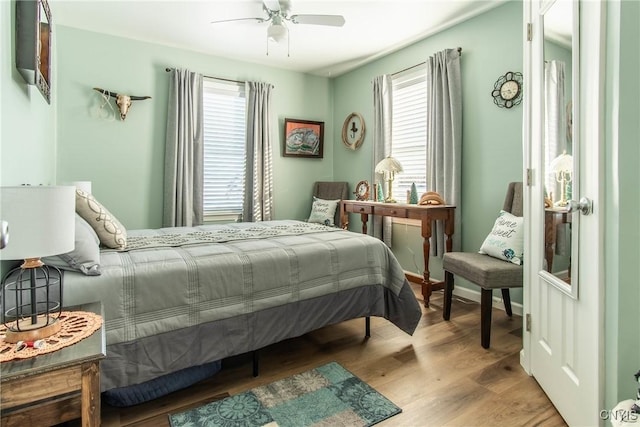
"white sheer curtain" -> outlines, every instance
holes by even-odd
[[[182,69],[171,70],[170,78],[165,151],[163,227],[202,225],[203,215],[203,116],[202,75]]]
[[[253,82],[247,82],[245,86],[247,99],[247,126],[246,139],[247,137],[245,172],[245,193],[243,209],[243,221],[247,222],[266,221],[273,219],[273,196],[272,133],[273,125],[272,121],[271,100],[272,85],[267,83]]]
[[[565,118],[565,66],[564,62],[555,60],[545,62],[544,77],[545,96],[544,137],[545,144],[544,151],[546,172],[545,173],[545,188],[548,198],[552,196],[554,201],[560,200],[561,192],[561,185],[556,179],[554,171],[550,167],[552,161],[567,149],[567,138]]]
[[[390,75],[382,75],[374,78],[373,83],[374,116],[373,125],[373,159],[372,172],[377,164],[386,157],[391,155],[392,111],[392,81]],[[388,217],[373,216],[373,236],[381,239],[391,248],[392,224],[392,218]],[[384,185],[383,177],[377,176],[374,171],[373,182],[377,181],[380,185]]]
[[[460,246],[461,226],[461,163],[462,141],[462,97],[460,59],[460,51],[456,49],[446,49],[435,54],[427,60],[427,157],[426,161],[427,167],[426,182],[428,191],[435,191],[441,195],[447,204],[456,206],[455,221],[455,232],[453,238],[453,250],[459,250]],[[431,255],[443,255],[445,251],[444,225],[439,222],[432,229],[432,235],[430,243]]]

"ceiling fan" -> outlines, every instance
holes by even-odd
[[[212,21],[211,24],[216,24],[237,21],[253,20],[261,23],[266,22],[270,23],[267,32],[268,39],[277,43],[282,41],[287,38],[288,32],[286,23],[299,24],[305,24],[340,27],[344,25],[345,21],[344,17],[340,15],[301,14],[289,15],[290,3],[288,0],[263,0],[263,9],[266,14],[264,17],[251,17]]]

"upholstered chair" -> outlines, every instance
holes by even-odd
[[[315,182],[313,188],[313,196],[314,196],[320,199],[331,200],[343,200],[349,198],[349,191],[348,182]],[[335,213],[334,224],[339,227],[341,226],[340,210],[337,208]]]
[[[509,288],[523,287],[523,267],[510,262],[492,257],[481,253],[450,252],[443,255],[443,268],[445,272],[445,285],[443,311],[443,319],[450,320],[452,297],[454,286],[454,276],[462,277],[481,288],[481,344],[483,348],[490,348],[490,343],[493,289],[501,289],[506,313],[508,316],[512,316]],[[522,218],[523,210],[523,190],[521,182],[513,182],[508,185],[508,190],[504,203],[503,210]]]

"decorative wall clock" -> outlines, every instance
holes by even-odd
[[[522,88],[523,78],[522,73],[509,71],[504,75],[499,77],[494,86],[494,90],[490,93],[496,105],[501,108],[510,108],[521,103],[522,99]]]
[[[354,194],[356,195],[356,200],[360,201],[364,201],[369,200],[369,196],[370,188],[368,181],[364,180],[359,182],[356,186]]]
[[[358,113],[353,112],[347,117],[343,125],[342,136],[343,143],[350,149],[355,150],[360,147],[364,140],[365,130],[365,125],[363,117]]]

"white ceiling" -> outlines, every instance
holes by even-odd
[[[508,0],[404,0],[382,1],[354,0],[346,1],[290,0],[290,14],[336,14],[344,16],[346,22],[343,27],[330,27],[313,25],[289,24],[289,57],[286,41],[280,44],[269,42],[267,55],[267,23],[244,21],[210,24],[215,20],[265,16],[261,0],[242,0],[230,1],[212,0],[156,1],[130,0],[49,0],[54,24],[63,25],[202,52],[213,55],[323,76],[335,76],[493,8]]]

